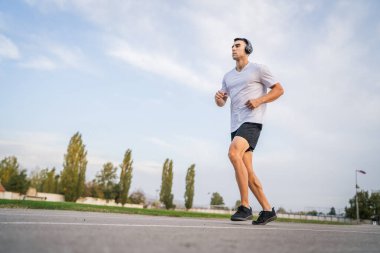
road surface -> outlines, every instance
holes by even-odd
[[[131,253],[136,252],[179,252],[194,252],[198,253],[207,252],[258,252],[262,253],[289,252],[293,253],[320,252],[380,252],[380,226],[366,225],[322,225],[273,222],[265,226],[254,226],[249,222],[233,222],[226,220],[190,218],[158,217],[152,216],[66,211],[13,209],[0,209],[0,253],[37,253],[52,252],[56,253],[77,252],[110,252],[114,253],[121,252]]]

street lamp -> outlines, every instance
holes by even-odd
[[[365,174],[366,174],[366,172],[362,170],[357,170],[355,171],[356,185],[356,215],[358,225],[360,221],[359,215],[359,211],[358,198],[358,189],[359,187],[357,183],[357,177],[358,173]]]

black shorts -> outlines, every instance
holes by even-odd
[[[231,133],[231,141],[233,140],[235,136],[239,136],[244,138],[245,139],[246,139],[249,144],[249,148],[245,151],[253,151],[255,148],[257,144],[262,128],[262,124],[257,123],[245,122],[235,131]]]

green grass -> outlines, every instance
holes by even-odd
[[[131,214],[146,215],[159,216],[182,217],[207,218],[225,219],[229,219],[231,215],[225,214],[218,214],[202,213],[186,211],[169,210],[159,209],[146,209],[130,208],[122,207],[106,206],[83,204],[68,202],[52,202],[42,201],[20,200],[12,200],[0,199],[0,208],[11,208],[34,209],[63,210],[67,210],[89,212],[117,213],[126,214]],[[275,221],[284,222],[306,223],[319,224],[323,224],[342,225],[347,223],[325,221],[309,220],[295,219],[279,218]]]
[[[132,214],[147,215],[160,216],[183,217],[211,218],[228,218],[231,216],[224,214],[214,214],[191,212],[160,209],[149,209],[131,208],[123,207],[107,206],[97,205],[83,204],[68,202],[52,202],[42,201],[20,200],[8,200],[0,199],[0,208],[13,208],[36,209],[63,210],[68,210],[88,212],[120,213],[125,214]]]

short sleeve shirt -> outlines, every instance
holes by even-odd
[[[267,89],[273,86],[277,81],[269,70],[267,66],[261,64],[249,62],[239,73],[235,68],[225,74],[222,84],[222,91],[226,92],[231,100],[231,132],[236,131],[244,122],[263,123],[263,119],[266,109],[266,104],[263,104],[253,110],[248,108],[245,104],[248,100],[259,98],[267,93]]]

